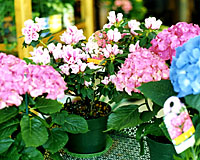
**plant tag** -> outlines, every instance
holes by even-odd
[[[165,101],[164,106],[164,122],[174,145],[175,149],[178,154],[182,152],[188,148],[194,145],[195,141],[194,135],[195,131],[192,121],[184,104],[182,103],[181,102],[178,97],[172,96]]]

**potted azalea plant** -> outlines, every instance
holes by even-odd
[[[145,19],[145,23],[141,23],[135,20],[129,21],[123,19],[123,15],[119,13],[116,15],[114,11],[110,12],[108,17],[109,23],[105,25],[103,29],[94,33],[89,39],[87,43],[86,42],[85,37],[82,30],[78,30],[75,26],[68,27],[66,32],[61,35],[61,43],[56,42],[50,37],[45,43],[41,34],[46,31],[42,29],[38,19],[36,19],[36,22],[29,20],[25,22],[25,27],[22,31],[25,37],[24,46],[33,45],[31,46],[38,47],[31,53],[32,57],[26,59],[27,62],[32,63],[51,65],[63,76],[65,81],[67,84],[66,95],[68,96],[67,101],[65,104],[65,110],[71,114],[78,114],[85,118],[89,124],[93,119],[97,120],[99,117],[103,118],[109,114],[111,110],[110,106],[105,103],[100,102],[102,97],[102,96],[107,97],[113,101],[121,99],[125,96],[131,97],[130,95],[124,94],[121,96],[120,87],[116,87],[117,78],[115,74],[118,72],[119,68],[128,56],[130,52],[129,49],[134,50],[134,44],[140,39],[139,45],[146,48],[150,47],[149,43],[156,35],[156,31],[162,23],[154,18]],[[106,138],[104,133],[101,141],[104,145],[100,149],[93,151],[90,146],[90,151],[77,151],[73,150],[80,147],[80,144],[76,142],[74,145],[79,145],[79,147],[68,147],[71,151],[80,153],[97,152],[105,148]],[[141,98],[140,94],[134,94],[133,97],[137,98]],[[106,131],[106,126],[101,129]],[[93,143],[96,139],[92,140],[90,139]],[[67,144],[72,146],[71,142]],[[156,22],[155,26],[152,22]],[[102,121],[106,122],[106,118]],[[85,146],[81,147],[84,150]],[[130,94],[130,91],[126,91]],[[90,132],[86,133],[90,135]],[[122,86],[121,90],[123,90]]]
[[[49,152],[49,156],[54,159],[60,159],[61,157],[59,152],[66,144],[68,140],[68,135],[65,131],[73,133],[75,132],[80,133],[88,131],[87,124],[82,117],[75,115],[68,115],[64,108],[63,104],[62,104],[55,99],[64,97],[64,92],[67,88],[66,83],[59,73],[51,66],[28,64],[24,61],[11,55],[7,55],[3,53],[0,53],[1,79],[0,100],[0,132],[1,136],[0,141],[0,159],[5,160],[9,159],[16,160],[23,159],[25,158],[31,160],[35,159],[39,160],[43,160],[46,151]],[[79,121],[79,127],[74,126],[73,121]],[[64,119],[59,118],[64,116]]]

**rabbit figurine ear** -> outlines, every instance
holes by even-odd
[[[164,109],[164,122],[168,131],[173,144],[174,144],[175,149],[178,154],[182,152],[188,148],[194,145],[195,141],[194,135],[195,129],[193,125],[192,121],[185,106],[180,100],[178,97],[172,96],[165,101],[163,111]]]

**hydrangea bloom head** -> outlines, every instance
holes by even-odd
[[[200,68],[200,45],[199,47],[200,41],[200,36],[196,36],[198,37],[192,38],[186,42],[183,46],[176,48],[176,56],[174,57],[173,58],[170,69],[170,79],[174,88],[175,92],[178,92],[178,96],[181,97],[192,94],[199,94],[200,92],[200,74],[199,76]]]
[[[5,107],[14,105],[19,106],[23,100],[22,94],[23,95],[26,93],[30,94],[32,97],[36,97],[41,95],[45,93],[47,93],[47,97],[45,98],[55,99],[64,96],[64,90],[66,90],[66,84],[63,79],[58,72],[57,72],[50,66],[46,66],[28,65],[22,60],[11,55],[7,55],[3,53],[0,53],[0,71],[1,77],[0,82],[1,86],[0,91],[0,109],[5,108]]]
[[[141,48],[134,51],[134,50],[129,54],[125,61],[122,65],[115,78],[112,78],[112,82],[116,85],[116,89],[122,92],[124,88],[126,92],[131,95],[131,91],[138,92],[140,91],[135,87],[139,87],[142,83],[146,83],[152,81],[158,81],[162,79],[168,79],[169,75],[169,70],[166,64],[165,65],[165,61],[158,57],[157,55],[147,49]]]
[[[157,35],[156,38],[151,41],[152,46],[150,47],[151,51],[152,51],[159,55],[162,59],[167,60],[171,60],[172,62],[172,57],[176,55],[176,51],[175,50],[178,46],[182,46],[185,42],[194,37],[200,35],[200,27],[197,25],[189,24],[185,22],[180,22],[175,25],[173,25],[169,28],[164,30]]]

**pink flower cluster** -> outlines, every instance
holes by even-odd
[[[26,27],[22,28],[22,33],[25,37],[25,42],[26,44],[30,44],[33,40],[36,41],[38,40],[39,36],[38,31],[39,33],[42,29],[42,23],[41,25],[38,20],[38,23],[34,23],[34,21],[30,19],[28,20],[24,23],[25,26]]]
[[[172,62],[172,57],[176,55],[175,47],[182,46],[182,45],[191,38],[196,37],[194,36],[200,35],[200,27],[197,25],[191,23],[189,24],[185,22],[180,22],[175,25],[173,25],[169,28],[164,30],[157,35],[156,38],[151,41],[152,47],[151,45],[150,50],[154,52],[159,55],[162,59],[167,60],[171,60]]]
[[[131,91],[138,92],[140,91],[135,87],[139,87],[142,83],[146,83],[152,81],[158,81],[162,79],[168,79],[169,77],[169,69],[164,60],[163,60],[158,56],[152,52],[144,48],[140,48],[136,50],[134,45],[130,45],[130,53],[123,64],[122,65],[120,69],[116,75],[116,77],[112,78],[112,82],[116,85],[116,89],[119,91],[123,91],[124,88],[126,92],[131,95]]]
[[[110,28],[111,26],[112,25],[116,23],[120,23],[123,19],[123,14],[122,13],[118,13],[116,16],[115,11],[110,11],[109,14],[109,16],[107,17],[109,21],[109,23],[104,25],[104,28]]]
[[[160,20],[156,20],[156,18],[154,17],[148,17],[150,18],[146,18],[145,21],[145,27],[148,29],[159,29],[162,23],[162,21]]]
[[[19,106],[23,100],[22,94],[23,95],[26,93],[30,94],[32,97],[36,97],[42,95],[43,93],[47,93],[47,97],[46,98],[54,99],[65,96],[64,95],[64,90],[66,90],[66,84],[63,79],[58,72],[57,72],[50,66],[46,66],[28,65],[22,60],[13,56],[14,55],[7,55],[3,53],[0,53],[0,72],[1,76],[0,83],[1,86],[0,91],[0,109],[2,109],[8,106],[10,106],[14,105]]]
[[[113,47],[111,44],[107,44],[105,48],[102,49],[102,50],[104,57],[108,58],[112,56],[112,55],[123,54],[123,50],[118,49],[118,45],[114,44]]]
[[[168,130],[170,135],[171,139],[174,139],[179,136],[183,133],[185,132],[193,126],[192,122],[188,113],[186,112],[182,112],[178,115],[175,115],[171,120],[171,125]]]
[[[65,43],[70,45],[76,43],[77,43],[81,40],[85,40],[86,38],[83,34],[83,30],[77,30],[79,29],[75,26],[69,26],[68,28],[67,26],[67,31],[66,31],[60,36],[61,40],[61,41],[65,42]]]
[[[130,11],[131,11],[133,7],[132,8],[132,3],[128,0],[115,0],[114,5],[117,7],[121,7],[124,11],[127,15]]]

